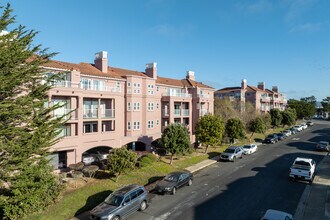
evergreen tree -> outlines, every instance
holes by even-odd
[[[135,168],[135,166],[137,159],[137,155],[134,151],[129,151],[126,147],[122,147],[122,148],[113,149],[110,153],[108,159],[108,168],[111,174],[115,175],[116,176],[116,180],[114,181],[117,181],[120,175],[127,170]]]
[[[282,122],[281,122],[283,126],[287,125],[290,126],[295,124],[297,116],[296,117],[296,113],[295,109],[288,108],[284,111],[280,113],[282,113]]]
[[[258,117],[252,120],[248,123],[248,129],[251,133],[252,132],[250,139],[251,141],[251,139],[254,134],[255,133],[259,133],[264,134],[266,130],[266,126],[262,118],[260,117]]]
[[[281,125],[282,119],[282,115],[280,110],[278,109],[272,109],[270,110],[271,120],[271,124],[273,127],[277,127]]]
[[[52,118],[52,112],[59,106],[48,107],[44,104],[48,102],[47,93],[50,88],[48,83],[40,84],[44,77],[41,67],[53,54],[47,53],[47,50],[42,50],[40,45],[33,46],[32,42],[37,32],[33,31],[27,31],[24,26],[12,27],[15,23],[15,17],[12,16],[12,10],[9,4],[4,7],[0,7],[2,14],[0,18],[0,139],[0,208],[1,218],[8,219],[17,219],[34,212],[38,212],[54,202],[60,193],[60,186],[49,162],[48,156],[49,147],[58,141],[57,137],[59,133],[59,129],[63,122],[63,117],[57,118]]]
[[[231,118],[233,119],[229,119],[226,123],[225,130],[227,135],[230,139],[233,144],[234,140],[235,139],[244,138],[245,136],[244,125],[240,119],[238,118]]]
[[[209,114],[202,116],[199,120],[196,126],[196,139],[200,142],[206,146],[205,152],[206,154],[209,146],[214,146],[220,143],[221,143],[222,138],[224,131],[224,124],[221,117]]]
[[[188,152],[189,152],[190,148],[190,142],[188,132],[186,128],[181,124],[169,124],[165,129],[162,135],[161,140],[162,145],[163,145],[167,152],[171,154],[171,157],[170,164],[172,164],[174,155],[181,154]]]

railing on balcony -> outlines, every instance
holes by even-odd
[[[261,97],[261,101],[264,102],[270,102],[271,98],[270,100],[270,97]]]
[[[76,83],[69,81],[56,81],[51,83],[54,87],[74,88],[78,88],[86,90],[99,91],[107,91],[115,93],[121,92],[121,88],[119,87],[102,86],[96,85],[85,85],[81,83]]]
[[[191,98],[193,96],[191,94],[187,93],[171,93],[167,92],[169,93],[163,93],[163,96],[179,97],[187,98]]]
[[[162,112],[163,116],[169,116],[169,110],[167,109],[162,109]]]
[[[66,120],[77,120],[78,118],[78,116],[77,109],[64,109],[60,108],[53,111],[53,116],[57,118],[64,116],[63,118]]]
[[[182,113],[181,111],[182,115],[183,116],[189,116],[189,109],[181,109]]]
[[[201,109],[200,111],[200,115],[203,116],[209,113],[208,112],[206,109]]]
[[[181,112],[180,109],[174,109],[174,116],[181,116]]]
[[[211,97],[207,94],[198,94],[198,97],[201,98],[208,98]]]
[[[114,118],[115,116],[115,109],[101,109],[101,118]]]
[[[83,118],[85,119],[98,118],[98,109],[90,109],[86,108],[88,109],[83,109]]]

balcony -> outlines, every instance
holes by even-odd
[[[189,109],[181,109],[182,116],[189,116]]]
[[[86,119],[93,119],[98,118],[98,109],[83,109],[83,118]]]
[[[201,109],[200,111],[200,115],[203,116],[209,113],[208,112],[206,109]]]
[[[207,94],[198,94],[198,97],[201,98],[208,98],[211,97]]]
[[[179,109],[174,109],[174,116],[176,117],[181,116],[181,110]]]
[[[167,116],[168,118],[169,114],[169,110],[167,109],[162,109],[162,114],[163,116]]]
[[[86,90],[97,91],[106,91],[115,93],[119,93],[121,92],[121,88],[119,87],[101,86],[97,85],[85,85],[81,83],[77,83],[69,81],[55,81],[57,82],[52,82],[51,85],[55,87],[70,88],[78,88]]]
[[[101,109],[101,118],[114,118],[115,116],[115,109]]]
[[[261,99],[261,102],[270,102],[271,98],[269,97],[261,97],[260,101]]]
[[[169,93],[163,93],[162,96],[178,97],[187,98],[191,98],[192,96],[191,94],[187,93],[171,93],[167,92]]]
[[[62,117],[66,120],[77,120],[78,118],[78,116],[77,109],[64,109],[60,108],[53,111],[53,117],[60,118],[58,117]]]

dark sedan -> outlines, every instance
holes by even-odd
[[[156,184],[155,191],[159,193],[168,193],[175,194],[177,189],[183,186],[188,185],[188,186],[192,185],[193,177],[194,176],[190,173],[186,172],[172,172],[166,176],[159,182]]]
[[[266,139],[265,138],[264,143],[272,143],[273,144],[277,142],[278,140],[278,136],[275,134],[270,134],[272,135],[268,135]]]
[[[283,133],[279,133],[277,134],[278,140],[284,140],[287,136]]]

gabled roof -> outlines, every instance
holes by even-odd
[[[217,91],[214,92],[216,93],[225,93],[234,92],[238,90],[241,90],[241,87],[225,87],[225,88],[217,90]]]
[[[126,77],[130,75],[151,78],[143,72],[136,71],[113,67],[108,66],[108,72],[104,73],[95,67],[93,64],[81,62],[82,63],[76,64],[61,61],[51,60],[42,66],[46,67],[73,71],[71,70],[75,70],[79,71],[83,74],[88,75],[105,77],[122,79],[126,79]],[[195,87],[197,86],[203,88],[213,89],[213,88],[202,83],[198,82],[188,79],[181,79],[181,80],[169,78],[162,77],[158,76],[155,83],[174,86],[183,87]]]

